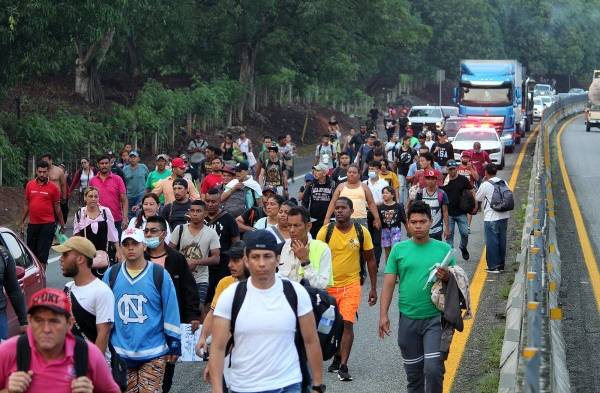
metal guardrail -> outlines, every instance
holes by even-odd
[[[583,110],[587,100],[587,95],[566,96],[559,95],[558,101],[545,110],[541,120],[535,148],[527,198],[527,204],[521,242],[521,251],[516,258],[519,266],[506,306],[506,324],[500,364],[499,393],[570,392],[570,384],[565,355],[565,344],[562,334],[561,325],[562,313],[558,300],[561,281],[561,261],[557,243],[550,155],[550,136],[557,124],[565,118]]]

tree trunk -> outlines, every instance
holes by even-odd
[[[75,78],[75,90],[79,95],[83,97],[86,102],[94,104],[101,104],[104,99],[102,88],[99,75],[99,69],[103,61],[108,50],[112,44],[115,31],[111,30],[106,32],[100,41],[93,43],[90,47],[85,50],[81,41],[76,36],[75,41],[78,56],[76,60]]]
[[[141,67],[137,47],[132,36],[127,39],[127,48],[129,64],[128,64],[131,77],[135,79],[141,76]]]
[[[257,47],[252,45],[251,43],[244,43],[241,48],[240,55],[240,71],[239,80],[245,90],[240,99],[238,117],[240,124],[243,120],[243,116],[246,105],[254,93],[254,79],[255,67],[257,52]]]

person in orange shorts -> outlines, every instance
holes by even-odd
[[[328,243],[331,250],[332,258],[333,285],[328,288],[328,292],[335,297],[344,322],[344,330],[339,351],[334,358],[328,369],[329,372],[337,372],[340,381],[352,381],[347,365],[354,338],[353,326],[356,321],[356,317],[361,298],[361,270],[360,261],[362,252],[367,265],[370,283],[370,288],[368,300],[370,307],[377,303],[377,267],[372,239],[367,227],[361,226],[363,239],[362,246],[354,222],[351,218],[353,211],[353,203],[348,197],[341,197],[336,201],[334,211],[336,223],[323,226],[317,234],[317,239]]]

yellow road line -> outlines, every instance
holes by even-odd
[[[562,150],[561,137],[564,131],[577,117],[574,117],[562,125],[556,137],[558,161],[565,189],[567,193],[568,199],[576,227],[578,236],[583,254],[585,264],[587,268],[594,296],[599,313],[600,311],[600,274],[598,265],[582,215],[578,202],[573,189],[571,183],[565,163]]]
[[[445,374],[444,393],[449,393],[452,388],[456,375],[470,336],[477,313],[481,295],[485,284],[487,275],[486,270],[486,249],[484,245],[480,259],[470,284],[471,310],[474,317],[469,320],[464,321],[464,329],[462,333],[455,332],[451,345],[448,358],[445,363],[446,372]],[[539,129],[539,124],[530,134],[522,147],[514,166],[510,181],[509,182],[509,187],[514,190],[529,143],[534,139]]]

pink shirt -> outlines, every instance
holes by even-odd
[[[104,181],[99,174],[90,180],[90,185],[99,189],[99,204],[108,208],[111,212],[115,221],[117,222],[122,221],[123,217],[120,198],[121,194],[126,194],[126,190],[125,185],[121,177],[110,172]]]
[[[80,220],[77,219],[77,214],[75,214],[73,226],[73,233],[75,234],[81,231],[86,227],[91,224],[91,229],[94,234],[98,234],[98,223],[104,221],[104,217],[103,210],[106,210],[107,232],[107,241],[112,242],[119,243],[118,233],[114,223],[114,219],[110,210],[103,206],[99,206],[100,213],[94,220],[87,216],[85,207],[80,208],[79,214]]]
[[[72,334],[68,332],[65,343],[65,357],[47,362],[36,350],[30,327],[27,332],[31,349],[31,359],[30,368],[33,372],[32,381],[27,392],[62,393],[71,393],[71,382],[75,378],[73,364],[75,340]],[[88,371],[87,376],[92,382],[94,386],[94,392],[105,393],[119,393],[120,389],[114,381],[110,370],[104,357],[100,351],[94,344],[88,343]],[[17,370],[16,359],[16,346],[18,335],[0,344],[0,390],[7,388],[9,375]]]

